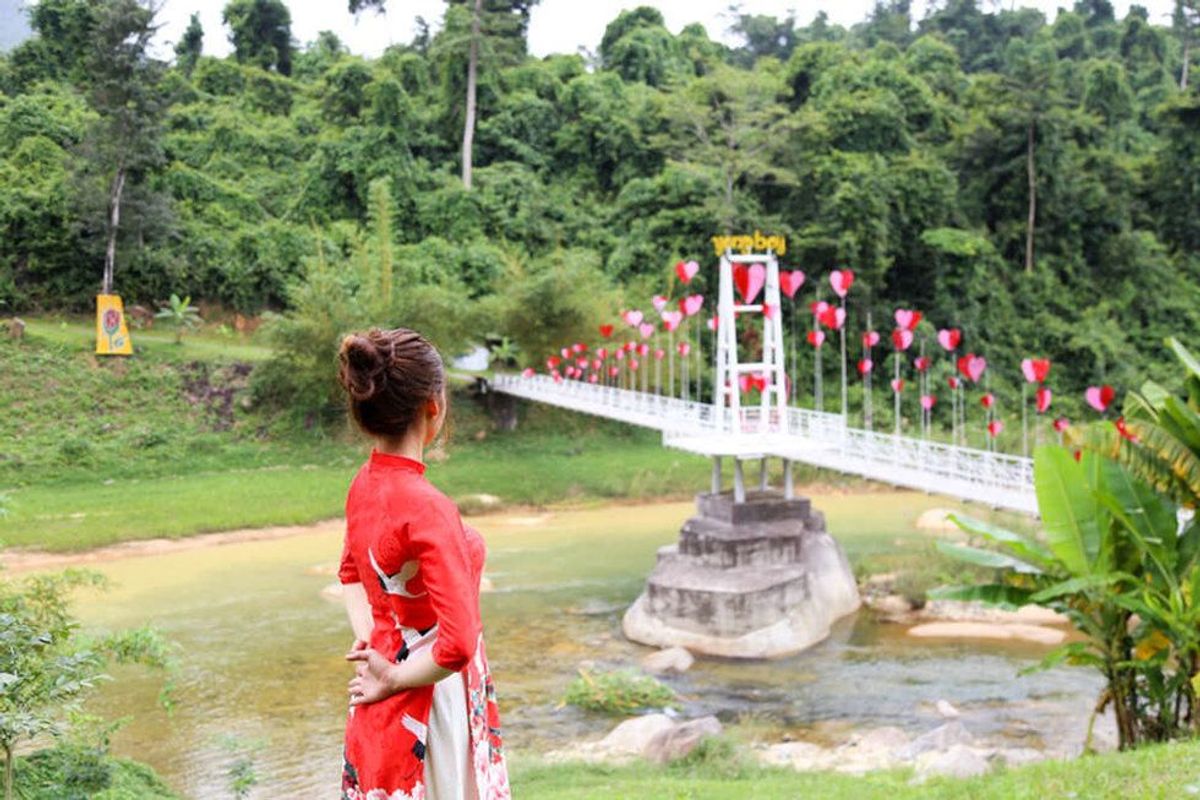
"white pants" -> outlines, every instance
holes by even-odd
[[[433,701],[428,726],[424,763],[427,800],[477,800],[478,795],[471,763],[465,680],[461,673],[455,673],[434,684]],[[436,639],[436,626],[423,636],[413,629],[401,629],[411,653],[431,646]]]

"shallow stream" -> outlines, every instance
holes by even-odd
[[[123,668],[92,705],[96,712],[133,719],[114,739],[116,752],[151,763],[183,796],[204,800],[231,797],[227,772],[235,757],[250,755],[259,781],[251,797],[329,797],[338,783],[347,667],[341,658],[351,639],[340,605],[324,596],[341,546],[336,525],[320,530],[287,538],[122,559],[98,566],[116,584],[109,592],[81,599],[80,611],[89,627],[112,628],[152,622],[181,646],[176,708],[170,716],[155,704],[161,678]],[[971,732],[1037,748],[1078,732],[1098,688],[1090,673],[1069,668],[1018,676],[1045,648],[977,643],[934,643],[906,638],[899,626],[876,623],[867,611],[843,621],[828,640],[800,656],[765,663],[701,660],[687,674],[668,680],[685,699],[684,716],[715,713],[745,736],[775,742],[784,736],[834,742],[853,729],[893,724],[918,733],[939,723],[932,704],[943,698],[960,707]],[[675,503],[547,512],[513,512],[472,520],[489,544],[487,575],[495,587],[482,598],[488,650],[497,683],[507,742],[517,760],[524,753],[560,747],[573,737],[598,737],[616,722],[559,703],[582,661],[604,666],[634,665],[648,650],[623,639],[619,616],[640,591],[659,546],[673,542],[691,504]],[[920,541],[912,523],[922,510],[945,502],[909,492],[814,496],[851,559]]]

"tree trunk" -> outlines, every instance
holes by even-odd
[[[477,77],[479,54],[479,43],[483,0],[475,0],[472,20],[469,53],[466,110],[462,149],[462,178],[465,189],[469,191],[472,187],[472,165],[473,141],[475,130],[477,83]]]
[[[125,166],[119,166],[112,185],[110,195],[110,210],[108,236],[102,287],[102,294],[112,294],[117,238],[119,227],[120,207],[125,179]]]
[[[1186,90],[1188,87],[1190,54],[1190,31],[1186,32],[1185,31],[1180,86],[1181,90]]]
[[[1037,196],[1036,192],[1035,143],[1036,124],[1035,120],[1031,118],[1027,130],[1027,166],[1028,188],[1028,211],[1025,260],[1025,273],[1032,273],[1034,264],[1034,243]]]
[[[14,753],[11,745],[4,745],[5,761],[4,782],[5,800],[13,800],[14,797],[13,784],[15,764],[14,763]]]

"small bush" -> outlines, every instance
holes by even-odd
[[[629,713],[644,709],[674,706],[676,698],[674,691],[654,678],[627,669],[595,675],[581,668],[580,676],[568,686],[565,698],[567,703],[589,710],[610,713]]]

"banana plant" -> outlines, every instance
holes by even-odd
[[[1103,673],[1107,684],[1095,711],[1113,707],[1122,748],[1200,731],[1197,667],[1200,660],[1200,525],[1180,525],[1176,502],[1139,479],[1121,463],[1094,452],[1077,452],[1061,447],[1043,447],[1035,454],[1035,487],[1044,529],[1040,534],[1018,533],[966,518],[954,519],[965,531],[992,545],[987,549],[939,541],[938,547],[951,557],[998,570],[996,581],[982,585],[943,588],[930,593],[933,598],[977,601],[1011,607],[1035,603],[1063,614],[1082,636],[1047,655],[1043,667],[1064,662],[1091,667]]]
[[[182,344],[182,339],[184,332],[198,327],[202,322],[196,307],[190,304],[190,296],[181,299],[177,294],[172,293],[167,304],[163,305],[155,315],[156,319],[163,319],[175,327],[175,344]]]

